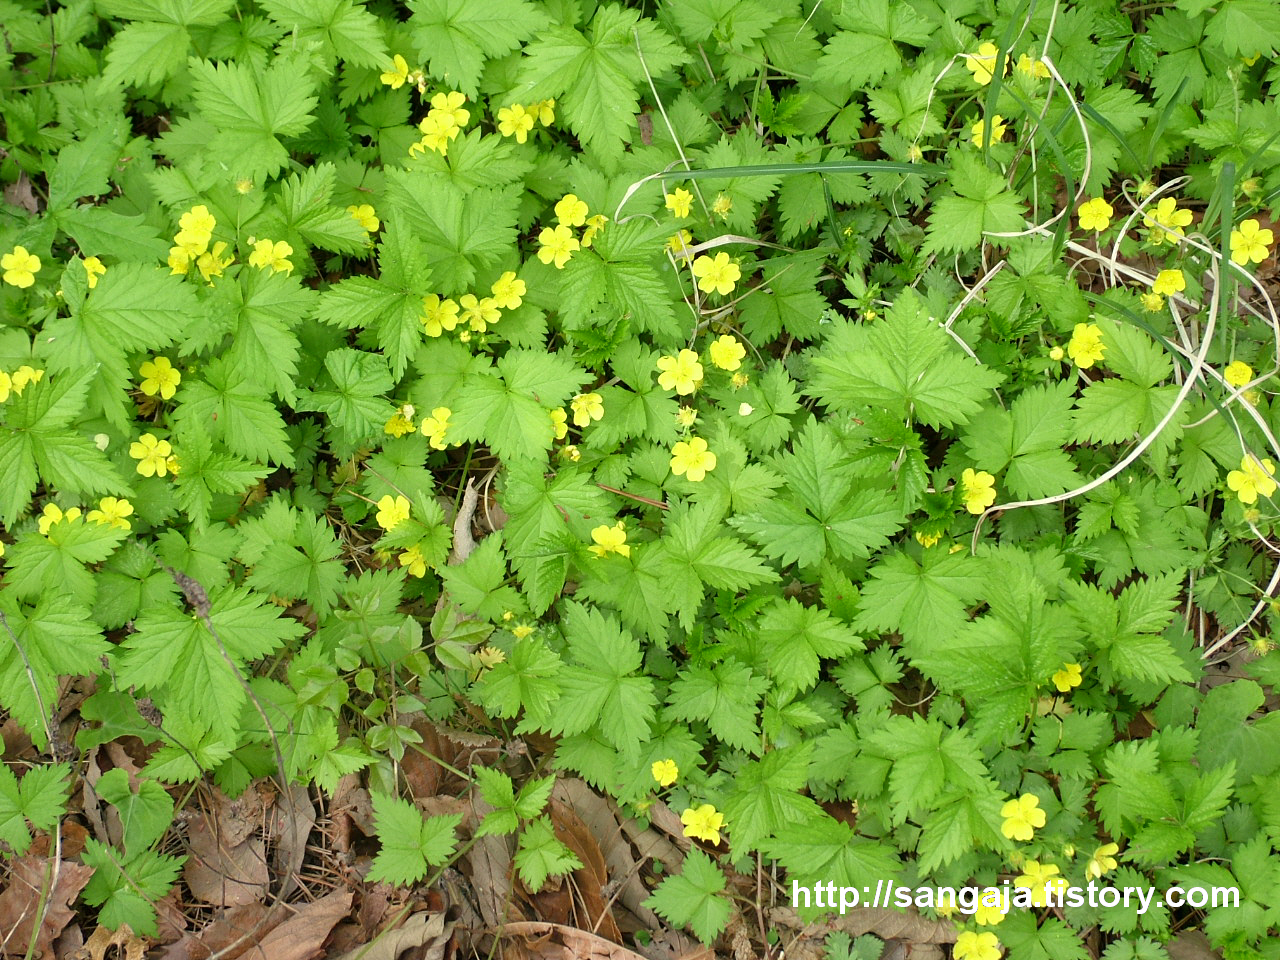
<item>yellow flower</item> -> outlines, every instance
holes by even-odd
[[[717,292],[721,295],[726,295],[732,292],[736,283],[741,278],[741,271],[737,264],[732,262],[726,252],[720,251],[713,259],[707,255],[700,256],[695,260],[692,269],[693,274],[698,280],[698,288],[705,293]]]
[[[1056,345],[1050,349],[1049,356],[1052,361],[1059,362],[1065,357],[1065,350],[1060,346]]]
[[[572,227],[581,226],[585,224],[588,211],[588,205],[573,194],[567,194],[558,201],[554,208],[555,215],[561,224]]]
[[[1033,838],[1035,829],[1043,827],[1046,822],[1046,813],[1039,808],[1039,798],[1034,794],[1028,793],[1004,803],[1000,813],[1004,821],[1002,825],[1002,832],[1005,837],[1021,842],[1026,842]]]
[[[1099,232],[1107,228],[1114,213],[1113,207],[1102,197],[1097,197],[1082,203],[1077,210],[1078,222],[1081,229]]]
[[[234,262],[234,257],[222,258],[227,246],[227,242],[219,241],[214,244],[212,250],[200,254],[197,259],[196,264],[205,282],[211,282],[212,278],[222,276],[225,268]]]
[[[665,208],[671,211],[676,218],[681,219],[688,218],[691,213],[692,201],[693,197],[692,193],[682,188],[676,188],[673,193],[665,195]]]
[[[934,546],[939,542],[941,534],[935,533],[929,534],[922,531],[916,531],[914,537],[919,544],[926,549]]]
[[[403,496],[393,496],[389,494],[381,497],[377,503],[378,511],[376,515],[376,521],[381,528],[389,532],[401,523],[409,519],[410,513],[410,502]]]
[[[86,519],[91,522],[108,525],[125,530],[131,529],[131,523],[127,518],[135,512],[132,505],[127,499],[118,499],[114,497],[105,497],[100,500],[98,509],[89,511]]]
[[[1232,231],[1230,238],[1231,260],[1238,265],[1263,262],[1269,256],[1269,247],[1274,241],[1273,231],[1269,229],[1260,229],[1259,221],[1255,219],[1247,219],[1242,221],[1239,228]]]
[[[486,332],[489,324],[497,323],[501,316],[494,299],[488,297],[480,299],[469,293],[462,295],[459,299],[459,305],[461,309],[460,319],[469,323],[471,330],[480,333]]]
[[[1231,387],[1241,387],[1250,382],[1254,377],[1254,372],[1249,365],[1241,361],[1234,361],[1226,367],[1223,373],[1224,378]]]
[[[1064,663],[1061,669],[1055,672],[1051,678],[1057,690],[1062,693],[1067,693],[1082,682],[1082,666],[1077,663]]]
[[[970,70],[976,83],[980,85],[988,85],[993,78],[998,50],[997,46],[990,42],[984,42],[979,46],[977,54],[965,54],[965,67]],[[1001,76],[1007,75],[1009,68],[1009,57],[1005,55]]]
[[[187,248],[180,246],[173,246],[170,250],[167,262],[171,269],[171,275],[181,275],[187,273],[190,267],[192,254]]]
[[[526,283],[517,277],[516,273],[512,271],[506,271],[490,286],[496,306],[503,310],[513,310],[521,306],[523,297],[527,291]]]
[[[1178,269],[1166,269],[1160,271],[1154,281],[1152,287],[1153,292],[1162,295],[1171,296],[1186,289],[1186,282],[1182,271]]]
[[[657,367],[660,372],[658,379],[659,386],[665,390],[675,389],[678,395],[688,395],[694,392],[703,379],[703,368],[696,352],[683,348],[676,357],[664,356],[657,361]]]
[[[250,254],[248,262],[250,266],[264,269],[269,267],[273,272],[280,272],[291,273],[294,265],[287,259],[294,251],[290,244],[285,241],[279,241],[274,243],[267,238],[254,242],[254,251]]]
[[[423,419],[420,428],[421,433],[429,439],[429,445],[432,449],[441,450],[446,449],[445,435],[448,429],[451,410],[446,407],[438,407],[432,410],[431,416]]]
[[[254,185],[252,180],[243,178],[236,181],[235,188],[240,195],[246,195],[252,191]]]
[[[1150,241],[1157,246],[1168,240],[1181,237],[1185,234],[1181,228],[1190,225],[1194,215],[1188,210],[1178,210],[1176,198],[1166,197],[1159,200],[1153,213],[1149,213],[1144,216],[1144,223],[1150,230]]]
[[[604,412],[602,397],[597,393],[593,392],[576,396],[570,401],[574,425],[580,428],[588,426],[593,420],[597,421],[603,418]]]
[[[511,631],[517,640],[523,639],[535,632],[535,628],[529,625],[521,624],[512,628]],[[496,662],[503,662],[502,659]]]
[[[65,521],[69,524],[74,522],[82,515],[79,507],[72,507],[64,513],[56,504],[47,504],[43,509],[42,514],[38,519],[38,530],[41,535],[47,536],[51,527]]]
[[[724,825],[724,818],[722,813],[717,812],[714,806],[709,804],[705,804],[695,808],[688,808],[681,814],[681,821],[684,826],[683,834],[687,837],[703,840],[713,844],[720,844],[720,830]]]
[[[744,417],[750,416],[754,411],[752,405],[744,401],[740,405],[738,409],[738,415]]]
[[[28,383],[40,382],[45,374],[43,369],[37,370],[28,365],[22,365],[12,374],[12,391],[20,397]]]
[[[1046,79],[1051,75],[1047,64],[1038,59],[1033,59],[1024,53],[1020,56],[1015,68],[1020,71],[1028,74],[1037,79]]]
[[[413,546],[399,555],[399,563],[401,567],[407,567],[411,577],[421,578],[425,575],[427,567],[426,562],[418,544]]]
[[[725,219],[731,211],[733,206],[733,201],[731,197],[723,193],[717,195],[712,205],[712,212]]]
[[[576,445],[572,444],[568,444],[561,449],[561,456],[566,459],[572,462],[579,462],[581,455]]]
[[[1277,490],[1277,484],[1274,478],[1274,463],[1269,459],[1259,459],[1251,455],[1242,458],[1240,470],[1228,472],[1227,481],[1229,489],[1236,492],[1240,502],[1247,504],[1254,504],[1260,496],[1269,497]]]
[[[90,290],[95,289],[100,276],[104,275],[107,269],[98,257],[92,256],[84,259],[82,263],[87,275],[87,285]]]
[[[658,760],[651,765],[651,775],[660,786],[667,787],[673,784],[678,777],[679,773],[678,767],[674,760],[670,759]]]
[[[399,438],[415,431],[416,427],[413,421],[414,413],[414,407],[410,404],[405,404],[398,408],[384,426],[384,433]]]
[[[27,288],[34,284],[35,275],[41,268],[41,260],[36,256],[28,252],[25,247],[18,245],[11,252],[0,257],[0,267],[4,270],[3,279],[5,283],[21,288]]]
[[[423,298],[424,314],[420,319],[425,329],[426,334],[431,337],[440,337],[445,330],[452,331],[457,325],[459,321],[459,304],[451,299],[442,299],[437,295],[433,294]]]
[[[556,104],[556,100],[553,98],[542,101],[532,104],[527,108],[530,115],[536,116],[538,120],[544,127],[548,127],[554,122],[555,118],[554,108]]]
[[[985,119],[981,119],[971,126],[971,136],[972,142],[979,146],[989,146],[993,143],[1001,141],[1008,130],[1002,116],[995,114],[992,119],[990,134],[987,134],[987,123]]]
[[[604,227],[608,221],[608,217],[602,214],[598,214],[587,218],[581,241],[582,249],[590,248],[596,236]]]
[[[952,956],[955,960],[999,960],[1001,953],[1000,943],[995,934],[988,932],[963,931],[959,934],[953,947]]]
[[[504,137],[514,135],[518,143],[524,144],[527,140],[528,134],[533,128],[535,120],[535,116],[522,105],[517,104],[502,108],[498,111],[499,131]]]
[[[392,70],[381,73],[380,78],[382,83],[390,86],[394,89],[398,89],[406,83],[409,78],[409,67],[407,61],[399,54],[394,54],[393,59],[393,65]]]
[[[1109,843],[1101,846],[1095,851],[1086,866],[1086,878],[1093,879],[1099,879],[1106,873],[1117,868],[1118,864],[1114,856],[1119,850],[1118,845],[1114,843]]]
[[[12,389],[12,379],[7,372],[0,371],[0,403],[8,402]]]
[[[438,115],[430,114],[419,123],[419,128],[423,135],[420,146],[437,152],[442,156],[447,155],[449,141],[457,137],[459,128],[450,115]]]
[[[1164,298],[1160,294],[1149,292],[1140,295],[1140,299],[1145,310],[1149,312],[1158,312],[1164,307]]]
[[[179,231],[174,238],[175,244],[185,247],[192,256],[205,252],[212,237],[212,232],[216,225],[216,219],[205,205],[196,205],[181,216],[179,222]]]
[[[553,228],[544,228],[539,235],[540,248],[537,255],[540,261],[547,265],[553,263],[557,269],[562,269],[574,252],[580,249],[580,243],[573,235],[569,227],[564,225],[560,225]]]
[[[717,461],[716,455],[708,450],[707,440],[695,436],[686,441],[677,442],[672,449],[671,470],[677,476],[684,475],[690,482],[701,482],[708,472],[715,468]]]
[[[710,344],[710,356],[713,364],[719,368],[729,371],[737,370],[741,365],[741,361],[746,355],[745,347],[732,335],[724,334]]]
[[[1000,924],[1005,918],[1009,907],[1009,895],[1003,891],[996,897],[985,892],[975,907],[974,918],[976,924],[980,926],[992,926]]]
[[[140,366],[139,373],[144,378],[140,384],[141,391],[148,396],[160,395],[162,399],[167,400],[173,397],[181,380],[181,373],[172,366],[171,362],[167,357],[157,356],[152,360],[143,362]]]
[[[1074,328],[1072,337],[1068,345],[1068,353],[1074,363],[1084,370],[1103,360],[1106,347],[1102,342],[1102,332],[1096,324],[1077,323]]]
[[[1056,875],[1061,872],[1056,865],[1048,864],[1042,865],[1034,860],[1028,860],[1023,867],[1023,873],[1015,878],[1015,886],[1031,890],[1031,902],[1037,906],[1046,906],[1049,889],[1058,895],[1066,885],[1066,879]]]
[[[627,535],[625,529],[624,521],[619,520],[614,526],[601,525],[594,528],[590,533],[594,544],[587,549],[601,559],[611,553],[616,553],[624,557],[630,557],[630,548],[626,543]]]
[[[676,416],[677,425],[686,428],[692,427],[696,422],[698,418],[698,414],[695,408],[688,406],[681,406],[678,410]]]
[[[427,116],[435,116],[443,121],[446,117],[455,128],[459,130],[469,122],[471,112],[465,108],[466,98],[463,93],[455,91],[437,93],[430,101],[432,107]]]
[[[567,436],[568,430],[567,421],[568,415],[562,406],[549,411],[553,432],[553,438],[557,440],[563,439]]]
[[[971,514],[980,514],[995,502],[994,476],[984,471],[975,471],[971,468],[966,468],[963,472],[961,480],[961,490],[966,508]]]
[[[169,460],[173,450],[168,440],[157,439],[152,433],[145,433],[136,441],[131,443],[129,453],[132,459],[140,460],[135,469],[143,477],[157,476],[162,478],[169,472],[173,472]]]
[[[350,205],[345,209],[352,217],[366,232],[371,234],[377,232],[380,228],[380,220],[376,215],[373,206],[368,204]]]
[[[681,229],[674,235],[667,240],[666,247],[677,259],[689,260],[692,256],[689,250],[693,242],[692,234],[686,229]]]

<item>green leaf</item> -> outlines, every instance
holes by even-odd
[[[411,886],[425,877],[429,866],[440,866],[452,855],[456,846],[455,830],[461,820],[461,814],[424,817],[412,803],[374,790],[372,794],[376,833],[382,848],[375,857],[368,876],[371,881],[383,881],[395,886]]]
[[[66,810],[69,769],[65,763],[32,767],[19,782],[8,765],[0,766],[0,838],[19,855],[25,854],[33,839],[26,826],[27,820],[37,830],[52,830]]]
[[[619,155],[639,107],[636,88],[646,75],[661,79],[687,56],[660,28],[634,11],[610,4],[598,8],[585,35],[569,27],[554,27],[542,31],[536,40],[526,45],[513,101],[523,103],[550,98],[557,98],[557,113],[562,113],[567,126],[586,146],[607,155]],[[636,48],[643,52],[643,65]]]
[[[870,570],[870,577],[864,585],[855,626],[861,630],[898,631],[908,643],[926,649],[953,635],[966,620],[965,607],[981,597],[986,583],[985,565],[981,560],[962,555],[944,554],[939,551],[925,551],[920,565],[905,552],[889,554]]]
[[[774,838],[764,842],[761,847],[768,857],[778,860],[803,889],[806,880],[825,882],[831,881],[840,886],[863,886],[868,878],[892,880],[901,872],[902,866],[896,850],[886,844],[858,837],[849,825],[821,812],[802,821],[785,825],[777,831]]]
[[[101,669],[101,657],[111,649],[103,639],[87,608],[54,591],[44,593],[33,609],[21,603],[12,589],[0,590],[0,610],[8,624],[0,630],[0,702],[23,727],[34,743],[42,749],[48,746],[47,730],[56,702],[59,675],[96,675]]]
[[[136,793],[131,789],[127,772],[119,767],[102,775],[93,788],[99,796],[115,807],[123,829],[123,845],[126,856],[131,857],[139,854],[156,844],[172,823],[174,801],[156,780],[140,779]]]
[[[808,392],[837,409],[855,414],[868,406],[886,409],[909,422],[919,422],[936,428],[963,424],[981,408],[981,402],[1004,376],[967,358],[931,316],[925,303],[916,294],[904,292],[884,317],[864,326],[839,322],[820,349],[810,354],[811,376]]]
[[[564,668],[559,656],[535,635],[517,641],[506,659],[485,672],[475,690],[478,702],[490,711],[508,719],[523,711],[530,723],[541,724],[549,722],[551,705],[561,696],[559,678]]]
[[[62,148],[58,153],[57,162],[49,173],[49,206],[55,209],[69,206],[81,197],[102,195],[110,189],[109,178],[120,151],[118,130],[105,127],[90,133],[83,139]]]
[[[671,686],[667,701],[666,716],[677,719],[706,721],[713,734],[722,741],[738,749],[758,754],[760,749],[758,719],[759,699],[769,690],[766,678],[754,676],[751,669],[729,657],[714,666],[691,665],[683,669]]]
[[[1023,203],[1018,195],[1009,190],[1004,177],[995,170],[988,169],[979,151],[952,150],[949,156],[952,172],[952,186],[956,193],[937,200],[930,216],[928,234],[924,247],[925,254],[945,254],[978,249],[988,232],[1012,232],[1022,230],[1025,224]]]
[[[306,631],[298,621],[281,617],[278,608],[263,605],[265,600],[243,588],[223,587],[209,590],[211,632],[202,619],[171,605],[146,610],[135,622],[135,631],[120,646],[117,661],[117,681],[122,684],[138,686],[159,694],[162,707],[180,710],[209,729],[230,734],[238,724],[240,710],[247,698],[241,679],[236,674],[248,661],[260,658]],[[223,648],[231,662],[224,658]]]
[[[669,922],[679,926],[689,926],[704,944],[711,944],[726,927],[733,912],[732,903],[721,894],[725,890],[726,882],[724,875],[707,855],[695,847],[685,856],[682,872],[664,879],[643,905],[655,911]]]
[[[302,41],[317,43],[326,56],[335,56],[357,66],[376,69],[386,63],[388,57],[383,36],[383,23],[360,4],[347,0],[265,0],[262,6],[272,20]]]
[[[539,892],[549,876],[559,876],[580,868],[584,865],[573,852],[555,836],[550,819],[546,817],[540,817],[527,825],[521,833],[517,850],[513,859],[522,882],[531,893]]]
[[[174,75],[185,65],[190,44],[190,35],[182,23],[137,22],[123,25],[112,37],[107,50],[104,77],[113,82],[121,82],[141,86],[161,83]]]
[[[152,903],[164,897],[176,880],[186,857],[168,857],[149,849],[121,863],[120,852],[91,838],[86,840],[82,859],[86,866],[94,867],[94,874],[83,891],[84,902],[99,908],[99,922],[110,930],[127,923],[136,935],[154,937],[157,933],[156,916]]]
[[[817,680],[821,658],[837,658],[863,647],[863,642],[850,627],[833,617],[822,607],[801,605],[796,598],[776,599],[760,615],[757,626],[760,647],[765,653],[770,671],[780,686],[801,691],[808,690]]]
[[[325,354],[324,366],[332,381],[333,388],[312,391],[304,408],[317,410],[327,414],[345,443],[352,444],[379,433],[391,412],[391,406],[384,397],[395,385],[382,355],[342,348]]]
[[[207,145],[210,160],[223,166],[232,180],[239,176],[260,182],[273,176],[288,162],[289,155],[280,138],[296,136],[304,132],[313,120],[311,113],[316,104],[312,74],[301,60],[290,56],[278,56],[264,68],[249,60],[219,64],[194,58],[189,61],[192,84],[192,100],[201,118],[217,127],[221,134]]]
[[[535,37],[547,24],[546,14],[528,0],[489,0],[481,5],[467,0],[410,0],[412,36],[419,55],[427,64],[428,74],[474,98],[478,93],[480,76],[486,59],[504,57]]]
[[[178,430],[191,421],[203,425],[214,439],[220,440],[232,452],[256,461],[292,466],[294,458],[282,418],[260,383],[250,377],[242,367],[222,358],[215,358],[204,367],[202,380],[194,380],[184,383],[181,394],[182,402],[174,413]]]
[[[725,802],[724,811],[726,821],[731,830],[735,849],[752,850],[760,848],[762,841],[791,825],[808,822],[822,813],[815,799],[799,792],[806,788],[814,744],[810,742],[798,746],[771,751],[760,760],[744,763],[737,773],[732,791]]]

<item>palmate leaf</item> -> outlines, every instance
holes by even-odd
[[[313,75],[304,59],[279,55],[264,69],[249,60],[219,64],[194,58],[188,62],[192,77],[192,100],[201,118],[217,127],[220,135],[207,144],[210,159],[224,167],[232,178],[243,177],[258,181],[273,177],[288,161],[288,152],[280,138],[299,135],[310,125],[317,100],[311,94],[314,88]]]
[[[814,744],[809,742],[797,746],[773,750],[759,760],[743,764],[735,776],[733,789],[725,802],[724,815],[732,830],[734,848],[740,850],[759,849],[763,841],[792,825],[805,823],[821,815],[822,811],[816,801],[801,792],[806,786]]]
[[[136,631],[120,646],[116,666],[118,681],[156,692],[165,710],[180,710],[207,729],[229,733],[237,726],[241,705],[247,700],[244,688],[219,648],[219,643],[202,619],[175,606],[163,606],[144,611],[135,622]],[[281,612],[245,588],[225,588],[210,590],[210,620],[236,670],[306,632],[299,622],[279,616]]]
[[[759,699],[769,689],[766,678],[753,676],[751,669],[730,657],[714,667],[692,665],[684,669],[672,684],[665,713],[669,717],[684,720],[705,720],[714,735],[723,742],[742,750],[758,753],[760,749],[757,714]]]
[[[12,589],[0,590],[0,610],[6,619],[6,628],[0,629],[0,702],[23,727],[36,745],[43,748],[47,746],[46,725],[56,701],[58,676],[96,674],[101,668],[100,659],[110,648],[95,625],[88,608],[53,591],[47,591],[33,608],[21,603]]]
[[[929,313],[926,305],[914,292],[905,291],[883,318],[866,325],[839,323],[821,347],[808,355],[812,373],[807,391],[835,409],[852,413],[867,407],[882,408],[910,422],[919,422],[935,428],[962,424],[979,411],[986,394],[1003,380],[1003,376],[965,356]]]
[[[26,824],[28,820],[37,829],[50,830],[66,810],[68,766],[64,764],[38,766],[29,770],[19,782],[8,764],[0,766],[0,839],[20,855],[26,852],[32,840]]]
[[[900,873],[902,866],[898,852],[888,845],[858,837],[847,823],[837,820],[824,812],[800,822],[787,824],[775,831],[774,838],[762,842],[762,850],[771,858],[779,861],[803,888],[807,881],[833,881],[839,886],[864,886],[868,878],[892,880]]]
[[[517,851],[513,859],[523,883],[533,893],[540,891],[549,876],[563,875],[584,866],[578,857],[562,842],[556,837],[549,817],[543,816],[534,820],[525,827],[520,836]]]
[[[671,923],[682,926],[687,924],[704,944],[711,944],[726,927],[733,912],[733,906],[723,894],[726,884],[725,875],[707,855],[695,846],[684,859],[681,874],[665,878],[644,903]]]
[[[302,41],[317,41],[326,58],[335,56],[357,66],[377,68],[388,59],[383,33],[383,24],[360,3],[349,0],[266,0],[262,5],[270,18]]]
[[[383,395],[390,391],[394,385],[383,356],[343,348],[329,352],[325,357],[325,368],[333,382],[333,388],[313,391],[303,408],[316,410],[326,413],[344,442],[353,443],[380,432],[391,411],[391,406]]]
[[[551,27],[525,47],[518,82],[510,98],[520,104],[554,97],[570,129],[587,146],[609,155],[618,155],[638,110],[637,86],[647,74],[659,79],[687,58],[685,53],[651,20],[640,18],[639,12],[610,4],[598,8],[585,35],[569,27]],[[637,44],[644,55],[643,66],[637,51]]]
[[[372,796],[376,829],[381,849],[375,857],[369,875],[372,881],[380,880],[396,886],[410,886],[425,877],[429,866],[438,866],[446,861],[456,846],[455,830],[461,819],[460,813],[426,818],[409,802],[374,790]]]
[[[426,62],[428,74],[473,97],[477,96],[480,76],[486,59],[505,56],[533,38],[547,25],[546,13],[526,0],[487,0],[482,4],[469,0],[410,0],[410,24],[419,56]]]
[[[293,466],[294,457],[281,416],[275,404],[270,402],[260,380],[252,379],[243,367],[223,358],[215,358],[205,366],[202,380],[193,380],[183,386],[181,403],[174,414],[176,424],[199,423],[235,454],[257,461]]]

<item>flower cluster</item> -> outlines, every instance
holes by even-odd
[[[98,257],[94,256],[83,258],[82,264],[86,274],[87,286],[91,290],[96,288],[99,278],[106,273],[107,269]]]
[[[401,523],[408,520],[410,515],[410,502],[403,496],[384,495],[376,504],[377,508],[376,521],[381,528],[388,532],[392,531]]]
[[[380,78],[382,83],[389,86],[393,89],[398,89],[407,83],[420,88],[425,84],[425,76],[421,70],[411,71],[405,58],[399,54],[394,54],[393,59],[393,65],[391,70],[381,73]]]
[[[971,141],[980,147],[990,147],[993,143],[1001,141],[1007,131],[1007,125],[1001,115],[997,114],[992,117],[989,133],[987,121],[983,119],[978,120],[971,128]]]
[[[597,421],[603,418],[604,412],[603,400],[600,394],[592,392],[593,393],[580,394],[571,399],[570,405],[573,415],[573,422],[576,427],[582,428],[590,425],[591,421]]]
[[[42,380],[44,373],[43,369],[35,369],[28,365],[22,365],[11,374],[0,370],[0,403],[7,402],[11,395],[21,396],[27,385]]]
[[[212,236],[218,222],[205,205],[195,205],[179,218],[179,229],[175,236],[167,261],[173,275],[186,275],[194,263],[205,282],[212,282],[213,277],[220,277],[227,266],[234,262],[234,257],[223,257],[228,245],[223,241],[212,242]]]
[[[459,91],[446,91],[435,94],[431,100],[431,108],[418,125],[422,138],[410,146],[409,153],[411,157],[420,152],[431,150],[445,157],[450,142],[457,138],[470,119],[470,111],[465,108],[466,96]]]
[[[566,194],[555,204],[554,211],[558,222],[555,227],[543,227],[538,238],[539,245],[538,258],[543,263],[563,270],[565,265],[579,249],[590,248],[595,238],[608,222],[608,218],[603,214],[589,215],[588,204],[573,194]],[[582,227],[581,238],[575,236],[573,228]]]
[[[98,508],[89,511],[86,517],[86,521],[127,530],[131,530],[131,523],[127,518],[133,514],[134,508],[128,500],[111,497],[104,497],[99,502]]]
[[[994,76],[996,59],[999,52],[997,46],[990,42],[985,42],[980,45],[976,54],[964,54],[965,67],[973,74],[973,80],[978,84],[984,86],[990,84]],[[1010,57],[1006,54],[1003,61],[1001,72],[1002,76],[1008,75]]]
[[[434,294],[423,298],[423,315],[419,318],[428,337],[440,337],[445,331],[453,331],[460,323],[466,325],[464,340],[468,339],[471,332],[484,333],[501,319],[501,311],[519,308],[527,291],[525,282],[517,277],[514,271],[506,271],[492,284],[490,290],[491,296],[479,297],[472,293],[463,294],[457,301]]]
[[[519,144],[525,143],[536,122],[540,122],[543,127],[549,127],[555,120],[554,110],[556,102],[553,98],[528,105],[515,104],[499,109],[497,115],[499,132],[503,137],[514,136]]]
[[[430,448],[437,450],[445,450],[447,446],[446,436],[449,425],[449,420],[452,414],[450,409],[444,406],[433,409],[430,416],[423,419],[420,426],[420,432],[428,438]]]
[[[670,467],[674,475],[681,476],[692,482],[701,482],[709,471],[713,471],[717,463],[717,455],[709,450],[707,440],[695,436],[685,441],[679,441],[673,446]]]
[[[1149,212],[1144,215],[1144,224],[1149,230],[1148,239],[1154,245],[1159,246],[1167,241],[1171,242],[1184,236],[1183,228],[1191,224],[1193,215],[1190,210],[1178,210],[1176,198],[1166,196],[1158,202],[1153,212]]]
[[[407,403],[400,405],[384,425],[384,434],[399,438],[414,432],[417,428],[414,419],[416,411],[412,404]]]
[[[1052,681],[1059,693],[1067,693],[1082,682],[1082,666],[1077,663],[1064,663],[1062,667],[1052,675]]]
[[[345,209],[359,225],[369,234],[376,233],[380,228],[381,224],[372,205],[366,204],[350,205]]]
[[[704,804],[697,807],[690,807],[681,814],[681,821],[684,826],[683,832],[686,837],[702,840],[712,844],[720,844],[720,831],[724,826],[724,817],[712,804]]]

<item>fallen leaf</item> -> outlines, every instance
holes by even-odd
[[[644,956],[621,945],[589,932],[565,925],[534,921],[503,924],[494,932],[500,940],[508,940],[508,946],[523,940],[523,948],[526,955],[545,958],[563,958],[567,960],[645,960]]]
[[[420,913],[412,915],[400,928],[384,932],[365,945],[329,960],[396,960],[404,950],[421,947],[420,960],[441,960],[445,954],[445,949],[452,935],[453,923],[445,921],[444,913]]]
[[[349,914],[355,896],[350,890],[335,892],[298,908],[293,916],[282,923],[243,956],[255,960],[312,960],[322,955],[324,944],[337,924]]]
[[[284,911],[278,908],[272,910],[262,903],[252,903],[222,911],[201,929],[188,933],[176,942],[153,953],[147,960],[206,960],[216,952],[221,960],[236,960],[250,949],[284,919]]]
[[[272,865],[277,876],[284,878],[278,895],[283,898],[289,895],[298,884],[298,873],[305,858],[307,842],[316,822],[315,807],[306,788],[297,784],[290,784],[288,791],[275,805],[275,815],[271,823],[271,837],[274,842]]]
[[[133,935],[132,930],[126,923],[114,932],[99,925],[83,947],[74,954],[74,960],[104,960],[108,951],[114,949],[117,957],[123,957],[123,960],[142,960],[146,952],[146,945],[143,939]]]
[[[35,953],[42,955],[50,953],[54,941],[75,915],[71,906],[93,874],[93,869],[82,864],[64,860],[58,865],[56,882],[50,869],[52,862],[45,857],[27,857],[16,858],[9,863],[9,885],[0,895],[0,931],[5,931],[0,943],[0,955],[25,957],[32,934],[36,932]],[[48,888],[55,883],[44,905],[44,915],[41,919],[41,891]],[[36,922],[40,922],[39,931],[35,932]]]
[[[202,902],[218,906],[240,906],[259,901],[266,895],[269,881],[264,840],[255,836],[231,847],[224,843],[217,825],[202,818],[191,822],[188,831],[190,854],[183,871],[183,877],[191,894]]]

